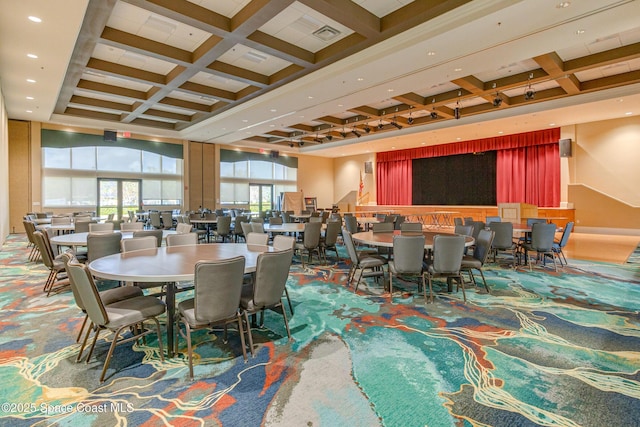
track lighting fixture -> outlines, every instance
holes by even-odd
[[[413,116],[412,118],[412,113],[410,110],[409,116],[407,120],[407,123],[410,125],[412,125],[414,121]],[[410,106],[410,109],[414,108],[412,107],[414,106]]]
[[[404,127],[402,126],[401,125],[397,123],[395,115],[394,118],[392,122],[390,124],[400,130],[401,129]]]
[[[366,134],[367,132],[367,134],[371,132],[371,129],[368,124],[366,126],[365,124],[364,130]]]
[[[458,107],[457,106],[454,110],[454,118],[456,119],[460,119],[460,108]]]
[[[302,140],[300,140],[298,144],[299,144],[300,147],[304,146],[304,143],[306,143]]]
[[[502,103],[503,101],[499,93],[497,92],[495,97],[493,100],[493,106],[495,107],[499,107]]]
[[[354,127],[351,132],[354,135],[358,138],[362,137],[361,136],[361,135]]]
[[[326,138],[328,141],[332,141],[333,137],[331,134],[328,134],[326,137]]]
[[[433,98],[432,103],[432,113],[431,111],[430,116],[432,119],[436,119],[438,118],[438,114],[435,109],[435,98]]]
[[[291,148],[295,147],[294,146],[293,142],[289,142],[289,147]]]
[[[346,138],[347,135],[345,131],[344,127],[343,127],[341,132],[339,132],[342,138]]]
[[[384,128],[384,126],[382,122],[382,120],[380,120],[377,126],[378,129],[380,130]]]

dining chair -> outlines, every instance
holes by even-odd
[[[122,239],[122,235],[120,232],[106,233],[94,233],[90,232],[87,236],[87,260],[89,263],[99,258],[110,255],[121,252],[120,243]]]
[[[547,220],[543,218],[527,218],[526,221],[526,225],[531,228],[532,228],[534,224],[539,223],[547,223]],[[532,234],[532,231],[528,232],[525,232],[521,238],[520,237],[518,243],[521,245],[528,244],[526,243],[531,243]]]
[[[173,217],[172,212],[167,211],[163,211],[162,213],[161,211],[161,218],[162,228],[166,230],[174,228],[173,221]]]
[[[261,253],[258,257],[256,266],[255,279],[251,282],[245,284],[242,289],[242,295],[240,301],[240,307],[244,310],[248,320],[248,315],[253,315],[260,312],[260,324],[262,327],[264,320],[264,311],[268,309],[279,312],[282,314],[287,336],[290,340],[291,336],[286,311],[282,303],[282,298],[286,288],[286,283],[288,278],[294,250],[288,249],[283,251]],[[247,320],[247,329],[249,340],[249,347],[253,355],[253,341],[251,327]]]
[[[473,274],[474,269],[479,271],[481,275],[487,293],[491,293],[488,286],[482,269],[491,251],[492,243],[494,239],[495,233],[490,230],[483,229],[479,233],[475,243],[475,248],[472,255],[464,255],[462,260],[461,269],[463,271],[467,271],[474,286],[477,286],[475,278]]]
[[[247,235],[252,232],[252,227],[250,222],[241,222],[240,225],[242,229],[242,237],[246,239],[246,235]]]
[[[246,242],[247,244],[258,245],[267,245],[268,243],[269,238],[268,234],[264,233],[250,232],[249,233],[245,235]]]
[[[463,219],[459,217],[455,217],[454,220],[454,226],[459,225],[464,225],[464,223]]]
[[[176,234],[172,234],[167,236],[165,240],[167,247],[175,246],[194,245],[198,244],[198,237],[197,233],[180,233]]]
[[[89,226],[89,232],[92,233],[109,233],[114,231],[114,224],[111,222],[105,222],[103,223],[90,223]]]
[[[327,260],[326,255],[327,250],[333,250],[336,254],[336,259],[338,263],[340,260],[340,258],[337,247],[337,240],[341,230],[341,223],[336,221],[328,221],[326,224],[325,235],[321,238],[320,245],[322,255],[324,259],[324,263],[327,264]]]
[[[58,292],[69,284],[65,271],[65,267],[63,262],[55,257],[52,248],[45,231],[40,231],[38,230],[33,233],[35,243],[38,246],[43,264],[49,269],[49,273],[44,283],[43,290],[49,297],[52,291]]]
[[[152,296],[136,296],[106,305],[103,303],[92,276],[86,265],[75,262],[69,262],[66,268],[75,285],[79,298],[84,306],[91,323],[80,349],[80,356],[83,352],[91,330],[95,330],[93,340],[87,356],[87,364],[92,355],[101,330],[109,330],[114,333],[109,349],[107,353],[100,378],[100,382],[103,382],[116,346],[131,341],[136,341],[140,338],[152,333],[157,334],[158,349],[160,358],[164,363],[164,355],[160,325],[156,317],[165,312],[165,303]],[[155,326],[155,330],[145,329],[143,323],[150,320]],[[120,339],[124,332],[131,332],[132,336]]]
[[[382,222],[378,223],[374,223],[372,229],[372,233],[393,233],[394,229],[394,225],[390,222]],[[377,247],[377,253],[382,256],[386,257],[387,259],[391,259],[393,255],[393,248],[385,247]],[[390,216],[385,216],[386,219]]]
[[[357,233],[359,230],[358,225],[357,218],[351,215],[345,215],[344,218],[344,227],[352,234]]]
[[[223,243],[230,236],[231,230],[231,222],[232,218],[229,216],[223,216],[221,217],[217,217],[217,228],[213,231],[214,241],[218,241],[218,238],[222,238]]]
[[[491,222],[501,222],[501,217],[499,216],[486,216],[485,218],[485,222],[488,226]]]
[[[28,257],[28,261],[34,262],[40,255],[39,247],[36,243],[34,238],[34,234],[36,230],[36,227],[34,222],[28,220],[24,220],[23,225],[29,242],[28,247],[30,246],[30,251]]]
[[[563,249],[566,245],[571,234],[575,222],[571,221],[566,224],[561,237],[558,241],[554,241],[552,249],[559,261],[561,266],[563,266],[563,259],[564,261],[564,265],[569,265],[563,251]]]
[[[134,237],[120,240],[121,252],[125,253],[131,251],[147,249],[154,249],[157,247],[156,238],[153,236],[144,236],[140,237]]]
[[[531,252],[536,252],[536,258],[542,258],[543,266],[545,265],[546,256],[550,256],[553,261],[555,270],[557,273],[557,265],[553,248],[556,229],[556,224],[543,222],[533,223],[531,234],[531,242],[523,244],[524,253],[525,259],[529,266],[530,271],[532,271]]]
[[[69,274],[67,267],[68,263],[71,262],[78,263],[78,261],[74,255],[73,251],[69,250],[62,253],[60,259],[65,266],[65,267],[75,302],[85,316],[81,325],[81,327],[76,338],[76,342],[80,342],[83,332],[89,318],[87,314],[85,306],[78,292],[77,287],[73,279],[73,276]],[[99,292],[99,296],[105,306],[126,299],[143,295],[143,290],[136,286],[120,286],[113,288],[107,289]],[[78,362],[81,360],[82,353],[79,352],[75,362]]]
[[[127,223],[122,223],[120,227],[122,232],[123,231],[136,231],[143,230],[144,226],[144,222],[125,222]]]
[[[269,224],[272,225],[282,225],[283,223],[283,218],[281,217],[273,217],[269,218]]]
[[[300,243],[296,243],[295,249],[299,252],[303,268],[305,267],[304,254],[307,253],[309,258],[308,263],[312,263],[312,256],[315,251],[318,255],[318,259],[321,259],[320,244],[320,239],[322,223],[320,222],[307,222],[304,226],[304,232],[303,241]]]
[[[95,224],[98,222],[94,220],[86,220],[82,219],[84,220],[76,220],[74,224],[75,225],[74,230],[75,233],[89,232],[90,230],[90,224]]]
[[[489,224],[489,229],[494,232],[494,238],[491,247],[493,254],[493,261],[495,264],[498,252],[506,252],[511,254],[512,258],[512,269],[516,266],[518,246],[517,245],[513,238],[513,223],[509,222],[493,222]]]
[[[393,297],[393,279],[394,275],[397,277],[420,277],[424,297],[426,302],[426,292],[424,268],[424,257],[425,235],[396,235],[393,239],[393,247],[394,259],[388,262],[390,299]],[[418,293],[420,290],[420,286],[418,286]]]
[[[176,226],[176,232],[179,234],[188,234],[192,233],[192,231],[193,227],[192,228],[191,224],[185,223],[178,223]],[[198,233],[193,233],[194,234],[198,235],[196,234]]]
[[[293,251],[295,247],[296,239],[292,236],[288,236],[279,234],[274,237],[272,243],[274,250],[281,251],[285,251],[290,249]],[[287,287],[285,286],[284,290],[290,310],[292,316],[294,314],[294,310],[288,291]]]
[[[256,233],[265,233],[264,226],[264,224],[260,222],[250,222],[251,230],[251,232]]]
[[[433,241],[433,257],[428,265],[427,274],[431,303],[434,299],[432,284],[433,278],[443,277],[447,279],[448,286],[450,286],[451,280],[458,280],[458,289],[461,283],[465,303],[466,301],[466,295],[463,280],[461,273],[461,265],[464,252],[465,242],[465,237],[460,235],[435,235]]]
[[[162,247],[163,231],[160,229],[152,229],[148,230],[137,230],[133,232],[133,238],[151,236],[155,237],[156,241],[156,246],[158,247]]]
[[[420,232],[420,234],[423,230],[422,225],[420,222],[404,222],[400,225],[400,229],[401,233],[413,233]]]
[[[466,236],[473,236],[473,233],[474,229],[473,225],[455,225],[454,228],[454,234],[458,234]]]
[[[156,211],[150,211],[149,214],[149,222],[151,226],[155,229],[160,229],[164,228],[162,226],[160,212]]]
[[[242,228],[241,223],[245,222],[249,223],[250,219],[243,215],[236,215],[233,220],[233,227],[231,227],[231,233],[237,243],[239,238],[245,238],[244,232]],[[218,228],[220,225],[218,222]]]
[[[66,225],[71,223],[71,217],[67,216],[54,216],[52,217],[51,218],[51,225]]]
[[[357,253],[351,233],[344,226],[342,233],[344,242],[351,261],[351,263],[347,279],[347,289],[355,279],[356,273],[360,270],[360,274],[354,288],[354,292],[356,292],[362,278],[374,277],[377,281],[381,276],[384,281],[384,265],[387,264],[387,260],[383,257],[367,253]]]
[[[243,357],[246,363],[247,359],[245,343],[243,320],[249,325],[248,318],[245,311],[240,308],[245,264],[245,258],[241,256],[228,259],[213,261],[200,261],[196,263],[194,270],[194,297],[180,302],[177,308],[175,350],[177,354],[178,349],[179,335],[183,336],[187,343],[187,355],[189,367],[189,378],[193,380],[193,350],[191,335],[192,331],[200,329],[210,329],[214,326],[222,324],[225,328],[223,342],[227,344],[227,332],[226,325],[230,323],[236,324],[239,332]],[[184,333],[180,326],[180,322],[184,327]]]

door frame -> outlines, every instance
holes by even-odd
[[[259,209],[259,214],[263,211],[274,209],[273,208],[275,200],[274,195],[274,184],[260,183],[249,183],[249,195],[251,195],[251,187],[254,186],[259,188],[259,195],[258,193],[259,201],[258,207]],[[262,205],[262,187],[270,187],[271,191],[271,197],[270,206],[266,210]],[[249,208],[251,208],[251,197],[249,197]]]
[[[101,204],[100,205],[101,199],[100,188],[101,182],[106,181],[115,181],[117,184],[117,196],[116,213],[114,216],[115,218],[124,219],[123,204],[123,197],[122,186],[124,182],[137,182],[139,191],[138,192],[138,196],[137,209],[141,207],[142,203],[142,179],[130,178],[119,178],[97,177],[97,200],[96,213],[99,217],[100,214]]]

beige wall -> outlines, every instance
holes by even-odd
[[[374,152],[362,155],[346,157],[342,157],[334,159],[334,166],[335,170],[334,179],[334,191],[337,202],[353,192],[358,192],[360,179],[361,175],[364,184],[363,191],[362,204],[376,204],[376,160]],[[365,173],[365,162],[372,162],[373,168],[373,173],[369,174]]]
[[[304,197],[317,197],[317,208],[331,208],[335,202],[333,181],[334,183],[334,170],[333,159],[321,157],[302,155],[298,155],[298,191],[302,191]]]
[[[8,235],[11,231],[10,226],[10,209],[9,186],[9,159],[8,136],[8,120],[2,91],[0,85],[0,245],[4,244]]]

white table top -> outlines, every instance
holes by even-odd
[[[265,223],[263,227],[266,232],[280,232],[284,233],[291,232],[304,232],[305,223],[284,223],[280,225],[275,225],[277,224],[272,225]]]
[[[400,235],[400,231],[396,230],[392,233],[388,232],[381,232],[375,233],[372,231],[359,232],[352,235],[353,239],[363,244],[384,247],[393,247],[393,239],[395,235]],[[425,237],[425,249],[433,249],[433,238],[437,235],[451,235],[454,233],[424,231],[422,233]],[[465,236],[465,246],[470,246],[474,244],[475,240],[469,236]],[[421,233],[413,232],[406,232],[401,235],[419,235]]]
[[[245,256],[245,273],[255,272],[258,257],[260,253],[273,251],[273,247],[258,245],[249,245],[242,243],[214,243],[182,246],[163,247],[152,249],[134,251],[106,256],[93,261],[89,265],[89,269],[94,276],[112,280],[143,282],[176,282],[193,280],[195,264],[201,260],[216,260],[227,259],[239,256]]]
[[[218,222],[217,218],[215,219],[208,219],[202,218],[200,219],[190,219],[189,222],[193,224],[213,224]]]
[[[88,232],[82,232],[80,233],[67,234],[51,237],[50,239],[51,243],[55,245],[62,246],[87,246],[87,238]],[[133,236],[133,231],[120,231],[123,239],[132,238]],[[163,240],[169,235],[178,233],[174,230],[163,230]],[[120,230],[114,230],[115,232]]]

